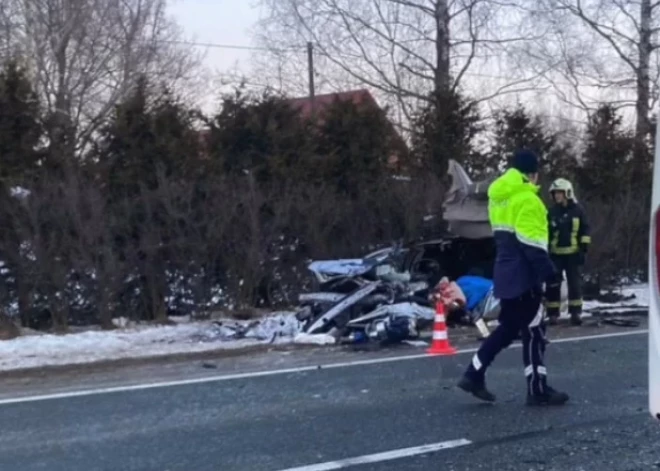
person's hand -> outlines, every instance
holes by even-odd
[[[585,264],[586,260],[586,252],[585,250],[581,250],[578,255],[578,262],[579,266],[583,266]]]

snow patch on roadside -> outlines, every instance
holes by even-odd
[[[605,313],[616,310],[620,312],[630,311],[649,308],[649,284],[636,284],[614,291],[613,293],[624,297],[624,299],[610,303],[601,301],[585,301],[583,308],[585,312],[596,312]]]
[[[174,326],[133,325],[125,319],[118,319],[117,324],[120,328],[113,331],[91,331],[58,335],[32,333],[12,340],[0,341],[0,371],[49,366],[84,364],[102,361],[237,349],[261,345],[278,345],[293,344],[326,345],[335,344],[335,339],[328,335],[312,335],[301,333],[300,324],[292,312],[281,312],[272,314],[259,320],[247,321],[224,320],[196,322],[187,317],[173,318]],[[589,317],[591,313],[606,313],[647,308],[649,303],[649,285],[633,285],[617,291],[619,295],[636,297],[611,303],[592,301],[585,302],[585,317]]]
[[[229,350],[261,345],[279,345],[293,343],[299,333],[299,325],[293,313],[277,313],[258,321],[191,322],[180,318],[174,326],[149,326],[145,325],[131,326],[112,331],[90,331],[63,335],[41,334],[31,334],[14,339],[0,342],[0,371],[48,366],[91,363],[101,361],[203,352],[217,350]],[[315,343],[313,338],[307,342],[296,341],[296,343]]]
[[[649,303],[649,284],[634,284],[612,291],[613,297],[624,297],[611,302],[607,302],[602,300],[596,300],[584,301],[582,319],[592,318],[595,315],[622,314],[648,309]],[[568,308],[568,295],[565,281],[562,285],[561,297],[562,303],[560,319],[569,319]],[[606,296],[604,293],[600,296]]]

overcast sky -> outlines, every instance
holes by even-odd
[[[170,13],[184,30],[187,37],[195,42],[213,44],[227,47],[197,46],[205,55],[205,64],[213,79],[209,78],[209,85],[206,89],[213,92],[202,98],[202,107],[207,110],[213,109],[218,90],[229,91],[224,87],[219,86],[218,78],[254,75],[250,64],[254,51],[239,48],[254,46],[252,33],[260,16],[259,9],[253,6],[257,0],[170,0]],[[542,107],[545,113],[556,114],[554,99],[548,102],[535,95],[534,102],[542,101]],[[573,115],[579,112],[562,105],[562,113]],[[507,98],[525,101],[526,97],[514,95]],[[492,86],[493,79],[486,80]],[[230,46],[238,46],[238,49]]]
[[[259,17],[258,9],[252,7],[253,0],[171,0],[170,14],[174,16],[180,25],[184,28],[186,35],[201,43],[212,43],[225,45],[248,46],[252,45],[250,31]],[[225,73],[238,65],[241,71],[247,71],[251,51],[222,48],[202,47],[206,54],[207,67],[220,73]]]

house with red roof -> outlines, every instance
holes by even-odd
[[[368,107],[380,111],[385,115],[386,112],[379,105],[370,92],[365,89],[360,89],[349,91],[318,95],[313,98],[309,97],[292,98],[284,101],[293,109],[297,110],[302,118],[307,119],[311,119],[322,120],[324,112],[329,106],[337,101],[344,102],[350,102],[359,107]],[[394,144],[391,153],[387,158],[389,167],[396,171],[402,170],[402,163],[406,161],[405,156],[408,151],[408,147],[405,141],[390,120],[386,116],[386,121],[389,125]],[[208,146],[210,135],[210,131],[206,129],[198,132],[201,147],[203,152]]]
[[[337,101],[344,102],[350,102],[359,107],[369,107],[381,111],[384,115],[386,111],[381,108],[371,93],[366,89],[355,90],[317,95],[314,98],[310,97],[292,98],[285,101],[294,109],[297,109],[302,117],[306,119],[313,119],[322,120],[324,111],[332,104]],[[395,170],[401,170],[401,165],[408,150],[407,144],[390,120],[387,119],[393,139],[394,145],[391,153],[388,157],[388,165]]]

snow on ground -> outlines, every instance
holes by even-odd
[[[649,288],[648,284],[631,284],[631,285],[615,290],[610,293],[601,293],[601,300],[594,300],[584,301],[583,306],[583,318],[589,318],[595,315],[622,314],[647,309],[649,305]],[[570,317],[568,313],[568,296],[566,282],[563,282],[561,289],[561,296],[562,304],[560,317],[566,319]],[[608,297],[613,298],[612,302],[608,302]]]
[[[273,314],[256,321],[216,321],[194,322],[187,319],[175,319],[176,325],[169,326],[127,325],[119,321],[120,328],[113,331],[90,331],[63,335],[33,334],[6,341],[0,341],[0,371],[59,365],[92,363],[100,361],[150,357],[208,351],[237,349],[262,345],[281,345],[294,343],[323,345],[335,342],[330,336],[300,334],[300,326],[293,313],[282,312]],[[634,285],[621,290],[618,294],[635,297],[627,300],[608,303],[591,301],[585,302],[585,318],[589,313],[614,311],[619,312],[631,309],[648,307],[648,285]]]
[[[635,284],[613,292],[613,294],[623,296],[623,300],[618,301],[611,303],[600,301],[585,301],[582,309],[586,312],[597,312],[606,313],[610,311],[624,312],[648,308],[649,304],[649,288],[648,284]]]
[[[318,339],[312,339],[299,341],[296,337],[299,332],[298,322],[293,313],[276,313],[260,321],[244,322],[233,321],[199,322],[190,322],[186,320],[179,320],[175,326],[152,326],[142,325],[127,327],[111,331],[90,331],[63,335],[39,334],[27,335],[15,339],[0,342],[0,371],[47,366],[90,363],[108,360],[139,358],[227,349],[237,349],[261,345],[296,343],[318,343]]]

